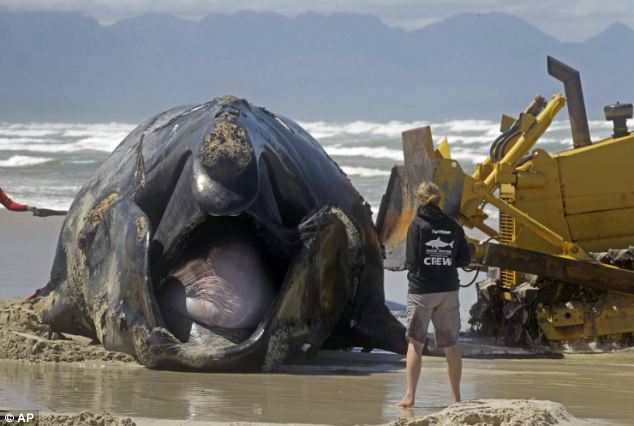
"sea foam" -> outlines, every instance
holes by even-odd
[[[317,139],[324,139],[349,135],[366,135],[393,138],[400,137],[403,131],[426,126],[431,126],[432,132],[439,137],[445,136],[448,133],[475,133],[484,134],[488,139],[496,137],[499,133],[499,124],[492,121],[484,120],[454,120],[434,122],[426,121],[403,121],[393,120],[388,122],[383,122],[357,121],[345,123],[319,121],[311,122],[300,122],[298,123]]]
[[[389,176],[391,172],[388,170],[384,170],[372,168],[361,167],[345,166],[341,166],[342,170],[349,176],[355,176],[367,178],[385,176]]]
[[[342,123],[318,121],[316,122],[298,122],[301,126],[317,139],[324,139],[349,135],[366,135],[379,136],[391,138],[400,136],[403,131],[412,128],[424,126],[429,124],[429,122],[417,121],[413,122],[393,121],[385,123],[362,121],[357,121],[346,123]]]
[[[332,146],[325,146],[324,148],[329,155],[334,156],[341,156],[346,157],[355,156],[382,159],[389,159],[402,162],[403,160],[403,152],[400,150],[383,147],[370,147],[364,146],[344,147],[340,145],[334,145]]]
[[[135,126],[125,123],[86,124],[78,123],[0,123],[0,151],[25,151],[30,152],[69,153],[81,151],[90,151],[111,152]]]
[[[0,160],[0,167],[6,168],[19,167],[24,167],[36,165],[46,163],[55,160],[51,158],[37,157],[16,155],[4,160]]]

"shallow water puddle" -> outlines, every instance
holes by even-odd
[[[404,372],[394,370],[403,367],[399,357],[378,357],[374,364],[371,356],[365,356],[359,364],[347,353],[329,355],[327,362],[312,367],[299,365],[288,369],[293,373],[265,374],[215,374],[154,371],[139,367],[99,363],[77,364],[24,363],[13,361],[0,361],[0,406],[67,412],[84,410],[105,411],[124,416],[215,421],[293,422],[339,424],[375,424],[391,420],[401,415],[423,415],[443,409],[449,398],[443,359],[425,357],[417,405],[414,410],[400,411],[393,406],[400,398],[405,386]],[[463,395],[464,399],[487,398],[530,398],[551,400],[561,403],[574,415],[581,418],[612,419],[621,425],[634,419],[634,353],[604,355],[576,355],[563,360],[465,360]],[[368,374],[373,364],[377,373]]]

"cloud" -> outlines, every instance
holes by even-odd
[[[556,2],[549,0],[534,0],[530,2],[515,0],[323,0],[319,2],[304,0],[136,0],[0,0],[0,5],[12,10],[29,11],[54,11],[77,12],[97,18],[101,23],[108,24],[122,19],[147,13],[166,13],[189,19],[200,19],[211,13],[233,13],[241,10],[270,11],[289,16],[295,16],[307,11],[314,11],[326,14],[337,12],[363,13],[377,16],[386,24],[409,30],[416,29],[458,13],[469,12],[483,13],[492,11],[508,13],[521,17],[546,32],[564,41],[580,40],[593,36],[617,20],[634,27],[634,11],[629,0],[613,0],[609,2],[598,2],[594,0],[563,0]]]

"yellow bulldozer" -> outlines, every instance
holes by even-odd
[[[471,240],[473,250],[472,267],[488,271],[488,279],[478,283],[478,301],[471,309],[472,330],[477,334],[503,337],[507,345],[536,345],[544,343],[596,342],[634,344],[634,170],[634,133],[629,133],[626,120],[632,117],[632,105],[618,103],[604,107],[605,118],[614,122],[612,138],[591,141],[579,73],[575,69],[549,56],[547,64],[549,74],[564,83],[565,97],[556,93],[548,102],[541,96],[535,97],[518,117],[502,116],[499,136],[492,143],[488,157],[477,166],[473,174],[465,174],[460,164],[451,158],[449,143],[445,137],[435,144],[429,126],[403,132],[404,164],[394,167],[377,218],[377,230],[385,251],[385,268],[400,271],[404,266],[406,230],[417,211],[416,188],[422,180],[433,180],[444,194],[441,209],[487,241]],[[547,152],[535,145],[566,103],[572,132],[572,146],[560,152]],[[491,206],[499,211],[498,225],[490,223],[484,206]]]

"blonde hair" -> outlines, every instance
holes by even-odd
[[[424,182],[419,185],[416,194],[420,201],[422,206],[432,203],[438,205],[441,199],[441,195],[440,191],[438,187],[435,183],[431,182]]]

